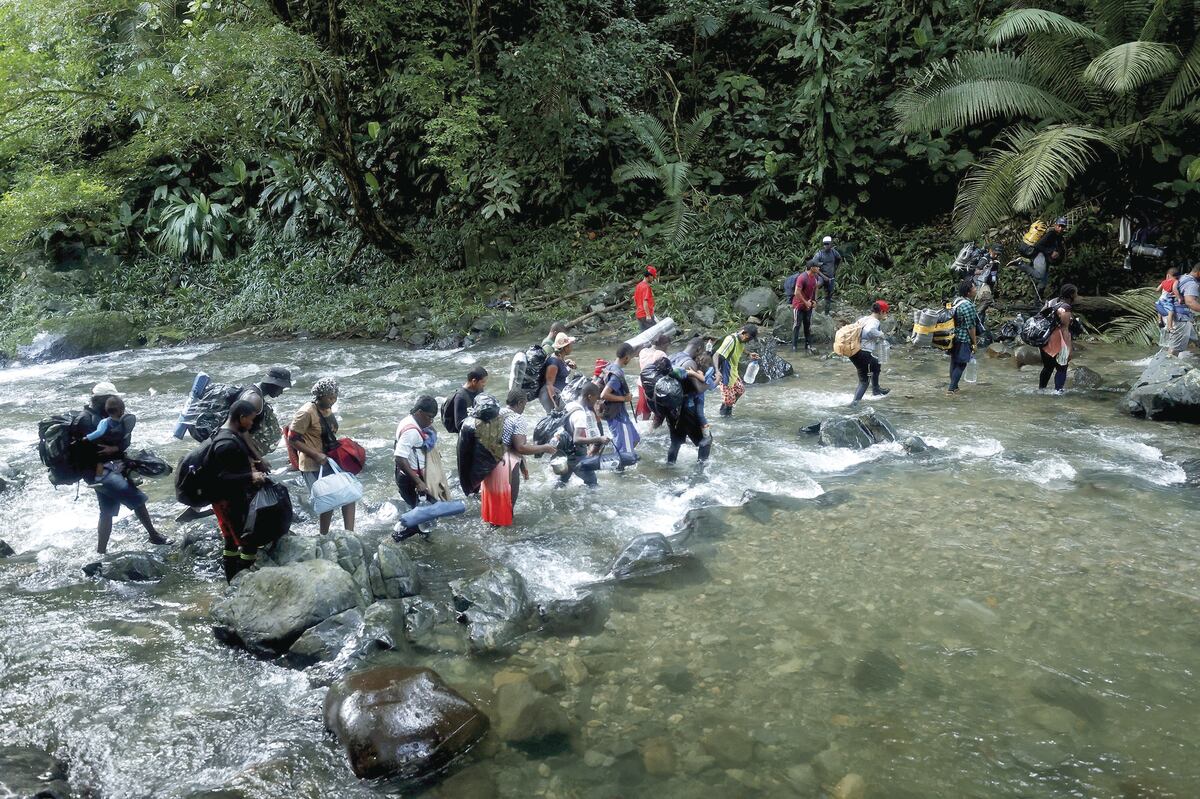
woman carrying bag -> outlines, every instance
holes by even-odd
[[[1078,291],[1074,284],[1064,284],[1060,290],[1058,297],[1047,303],[1046,312],[1054,315],[1057,323],[1047,342],[1041,349],[1042,368],[1039,377],[1039,390],[1044,390],[1048,387],[1052,373],[1054,378],[1054,395],[1060,395],[1064,393],[1066,379],[1073,346],[1073,333],[1082,332],[1081,324],[1073,317],[1072,306],[1076,302]]]
[[[299,467],[312,499],[316,500],[317,496],[339,496],[347,500],[341,507],[344,530],[354,532],[356,501],[362,494],[361,486],[353,476],[342,471],[327,454],[338,447],[337,431],[338,423],[332,409],[338,398],[339,388],[334,378],[321,378],[312,387],[313,400],[305,404],[296,414],[289,426],[289,439],[299,454]],[[329,533],[333,512],[333,508],[320,510],[313,508],[319,515],[319,528],[322,535]],[[339,493],[332,491],[333,485],[324,486],[314,496],[314,486],[319,480],[332,478],[339,483]],[[357,486],[357,497],[351,489],[350,482]]]

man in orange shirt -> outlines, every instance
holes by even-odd
[[[652,265],[647,265],[644,272],[644,277],[636,286],[634,296],[635,315],[640,328],[644,331],[657,323],[654,311],[654,297],[651,284],[658,277],[657,269]]]

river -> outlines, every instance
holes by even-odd
[[[444,581],[503,562],[522,572],[536,596],[558,596],[601,577],[623,543],[642,531],[671,532],[689,509],[722,504],[728,530],[701,551],[706,576],[664,588],[620,587],[604,631],[585,638],[528,637],[517,654],[498,663],[445,655],[424,660],[462,693],[487,706],[496,672],[570,660],[587,668],[558,695],[579,729],[562,750],[529,752],[487,741],[468,757],[467,770],[502,797],[802,797],[850,772],[863,776],[869,797],[1138,797],[1200,795],[1200,719],[1197,498],[1178,463],[1200,455],[1194,428],[1133,420],[1120,412],[1118,391],[1080,391],[1056,398],[1035,393],[1036,374],[989,359],[959,399],[944,397],[945,358],[895,349],[882,381],[894,391],[874,406],[904,432],[921,435],[935,450],[909,456],[896,444],[856,451],[823,449],[796,430],[849,402],[854,369],[840,360],[798,358],[795,378],[751,387],[732,420],[718,419],[709,399],[717,447],[702,476],[686,446],[677,468],[664,466],[665,433],[645,434],[641,466],[625,474],[602,474],[602,488],[553,491],[547,466],[534,462],[511,529],[493,532],[470,513],[406,544],[427,574]],[[39,745],[70,761],[72,784],[104,797],[374,797],[398,794],[396,786],[355,780],[320,718],[324,691],[305,676],[218,644],[210,629],[209,607],[225,588],[210,565],[173,557],[171,577],[155,585],[112,584],[83,577],[80,567],[94,559],[96,504],[89,491],[50,487],[33,452],[38,418],[82,403],[93,382],[113,380],[140,418],[134,441],[176,461],[189,447],[169,436],[182,397],[199,369],[224,382],[251,381],[276,362],[292,367],[298,386],[275,402],[285,422],[321,375],[339,379],[341,429],[369,449],[359,533],[371,539],[391,532],[391,432],[418,393],[448,394],[477,360],[493,371],[493,394],[503,398],[510,347],[408,352],[381,344],[305,341],[153,349],[0,371],[0,455],[28,478],[0,495],[0,536],[20,553],[0,566],[0,742]],[[1090,345],[1078,357],[1113,385],[1134,380],[1145,352]],[[151,513],[171,536],[177,507],[169,480],[147,481]],[[126,511],[116,523],[110,552],[142,547],[142,530]],[[791,499],[738,508],[750,491]],[[585,344],[575,357],[582,365],[607,352]],[[310,522],[293,533],[316,535]]]

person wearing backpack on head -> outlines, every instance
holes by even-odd
[[[811,322],[816,303],[817,288],[824,280],[820,271],[820,263],[811,259],[806,265],[805,271],[798,276],[790,302],[793,309],[793,321],[792,352],[797,351],[800,328],[803,327],[806,354],[814,354],[815,350],[811,347]]]
[[[248,446],[245,439],[259,413],[259,408],[251,400],[237,400],[231,407],[227,421],[211,440],[211,449],[204,467],[211,486],[209,490],[212,506],[224,544],[221,560],[225,577],[228,583],[240,572],[252,566],[257,558],[257,548],[243,543],[242,538],[245,531],[251,498],[255,490],[266,481],[266,473],[258,465],[260,459]]]
[[[644,278],[635,286],[634,298],[635,316],[640,330],[646,330],[658,323],[654,308],[655,302],[651,284],[658,278],[658,270],[652,265],[647,265],[644,270]]]
[[[458,433],[467,417],[469,411],[478,395],[485,390],[488,379],[488,371],[482,366],[475,366],[468,373],[464,385],[455,391],[444,403],[441,410],[442,423],[449,433]]]
[[[1187,351],[1191,342],[1197,340],[1194,325],[1195,315],[1200,312],[1200,261],[1197,261],[1189,272],[1180,277],[1175,287],[1175,293],[1181,298],[1173,305],[1171,330],[1168,336],[1167,348],[1170,354],[1176,356]]]
[[[1069,362],[1072,354],[1073,327],[1079,324],[1073,317],[1072,306],[1078,296],[1078,289],[1072,284],[1063,284],[1057,297],[1047,302],[1043,311],[1052,315],[1056,323],[1046,343],[1041,349],[1042,370],[1039,375],[1039,390],[1043,391],[1048,387],[1051,375],[1054,376],[1054,395],[1064,395]]]
[[[634,351],[630,344],[623,342],[616,349],[616,361],[608,363],[602,370],[603,383],[600,396],[603,410],[602,417],[609,425],[616,451],[627,460],[634,461],[637,457],[634,451],[640,440],[640,435],[629,416],[628,408],[633,399],[632,393],[627,383],[624,368],[633,357]]]
[[[950,381],[947,396],[955,396],[959,391],[959,383],[964,372],[972,359],[977,342],[978,316],[973,300],[976,293],[976,286],[973,277],[967,277],[959,286],[958,296],[952,307],[952,315],[955,327],[950,353]]]
[[[714,363],[718,385],[721,391],[722,399],[719,415],[725,417],[732,416],[733,406],[745,392],[745,385],[739,373],[740,363],[746,344],[757,338],[758,330],[756,325],[748,323],[735,333],[726,336],[714,353]],[[751,353],[749,357],[753,360],[759,360],[758,353]]]
[[[131,435],[136,423],[134,414],[124,414],[120,428],[120,439],[107,442],[103,439],[87,442],[86,437],[96,431],[107,416],[106,406],[110,398],[120,398],[120,394],[111,382],[104,381],[93,387],[90,401],[78,419],[72,432],[72,459],[79,468],[83,480],[96,491],[99,507],[99,518],[97,526],[97,552],[105,555],[111,534],[113,520],[118,514],[122,505],[132,510],[146,531],[149,543],[156,545],[168,545],[174,542],[160,534],[156,529],[146,507],[147,496],[132,484],[121,469],[99,468],[102,464],[120,461],[131,444]]]
[[[879,300],[873,303],[871,313],[860,318],[854,323],[859,329],[859,349],[848,357],[857,370],[858,384],[851,405],[857,406],[866,393],[869,381],[873,396],[884,396],[890,393],[890,389],[881,388],[879,383],[881,364],[879,357],[882,353],[881,348],[887,345],[880,324],[890,311],[890,304],[883,300]]]
[[[337,447],[338,421],[332,409],[339,396],[339,384],[332,378],[322,378],[315,383],[311,391],[313,399],[298,410],[289,427],[289,440],[298,452],[300,470],[310,494],[324,467],[331,462],[326,454]],[[348,503],[341,508],[345,532],[354,532],[356,503]],[[319,530],[322,535],[328,534],[332,520],[332,510],[319,515]]]

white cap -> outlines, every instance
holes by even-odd
[[[91,396],[95,397],[100,396],[120,396],[120,394],[114,385],[108,381],[103,381],[94,385],[91,391]]]
[[[832,237],[830,236],[826,236],[822,239],[822,243],[832,243],[833,241]]]

